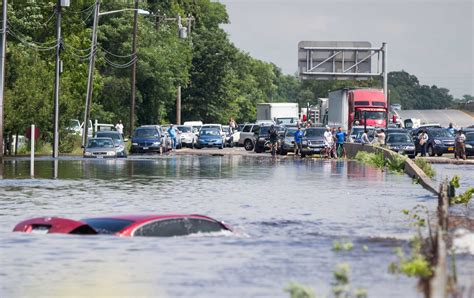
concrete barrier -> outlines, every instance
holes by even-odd
[[[437,187],[433,180],[426,175],[416,164],[412,159],[406,158],[405,167],[404,172],[414,179],[416,179],[426,190],[430,191],[433,195],[438,195]],[[355,143],[346,143],[345,145],[347,157],[352,159],[356,157],[358,151],[364,151],[370,153],[382,153],[386,159],[390,159],[394,156],[403,156],[388,149],[376,146],[359,144]]]

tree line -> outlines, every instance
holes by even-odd
[[[230,40],[228,35],[219,25],[230,22],[224,4],[207,0],[149,0],[140,2],[140,7],[153,13],[148,16],[139,16],[138,28],[136,102],[136,126],[144,124],[172,123],[176,121],[176,86],[182,86],[182,119],[224,123],[231,117],[240,122],[254,121],[256,113],[256,104],[262,102],[298,102],[301,106],[317,103],[318,98],[327,96],[328,91],[339,87],[352,86],[380,87],[380,80],[356,81],[302,81],[295,75],[286,75],[276,65],[258,60],[236,47]],[[40,127],[43,141],[52,140],[53,97],[55,62],[55,19],[55,1],[16,1],[8,4],[9,28],[5,88],[5,132],[23,134],[26,128],[33,123]],[[115,123],[120,119],[129,128],[130,98],[130,66],[135,56],[132,52],[132,32],[133,20],[132,11],[117,14],[100,16],[91,113],[91,119],[98,119],[103,123]],[[60,95],[60,125],[63,136],[71,119],[83,119],[94,4],[94,0],[71,1],[71,6],[63,10],[61,53],[63,64]],[[390,97],[393,103],[401,103],[404,109],[450,108],[454,100],[448,89],[421,85],[416,77],[400,70],[389,74]],[[193,15],[192,31],[187,39],[180,39],[177,33],[177,22],[166,21],[166,17]],[[129,2],[117,1],[101,1],[101,12],[122,9]]]

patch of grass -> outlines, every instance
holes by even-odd
[[[392,154],[390,158],[386,158],[382,152],[374,153],[370,153],[363,151],[359,151],[356,156],[355,159],[359,161],[373,166],[378,168],[385,169],[385,168],[393,172],[402,173],[405,168],[405,162],[406,158],[403,157],[396,154]]]
[[[425,159],[421,158],[417,158],[416,160],[415,158],[415,163],[428,177],[433,178],[436,174],[435,170],[434,169],[431,165],[431,164],[426,161]]]
[[[317,298],[313,289],[309,287],[295,282],[291,282],[285,289],[286,292],[290,293],[290,297],[293,298]]]
[[[335,240],[333,243],[333,245],[332,250],[337,252],[338,251],[348,251],[352,250],[354,246],[353,243],[348,240],[340,240],[342,241]]]
[[[450,199],[450,204],[463,204],[467,206],[472,198],[472,197],[474,193],[474,188],[470,187],[467,191],[455,197]]]
[[[398,263],[393,262],[390,264],[388,269],[390,273],[395,274],[401,273],[409,277],[426,278],[432,276],[433,270],[425,256],[421,252],[421,238],[415,236],[410,243],[411,247],[411,252],[410,256],[406,256],[402,249],[398,248],[396,251],[399,261]]]

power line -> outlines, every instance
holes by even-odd
[[[136,53],[132,53],[128,55],[121,55],[115,54],[99,46],[99,49],[107,54],[108,54],[115,57],[120,58],[128,58],[133,56],[137,54]]]
[[[33,42],[28,42],[30,41],[25,40],[18,36],[12,31],[11,30],[7,30],[7,33],[11,36],[18,40],[21,43],[26,46],[34,49],[40,51],[47,51],[55,49],[59,46],[59,44],[56,40],[56,44],[54,46],[48,47],[39,46]]]
[[[113,62],[109,60],[105,57],[103,57],[107,64],[115,68],[127,68],[133,64],[137,61],[137,57],[135,55],[135,57],[126,63],[122,64],[118,64]]]

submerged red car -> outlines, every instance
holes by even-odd
[[[74,220],[57,217],[42,217],[26,220],[17,224],[13,230],[15,232],[20,232],[46,234],[51,233],[74,234],[86,235],[103,234],[111,234],[119,236],[132,237],[138,236],[157,237],[166,237],[181,236],[199,233],[207,233],[225,231],[233,231],[230,227],[223,223],[206,216],[193,214],[187,215],[131,215],[88,218],[79,220]]]

